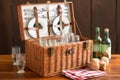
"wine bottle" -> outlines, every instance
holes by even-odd
[[[104,30],[104,37],[102,41],[102,49],[101,49],[103,56],[105,56],[109,58],[110,60],[111,58],[111,39],[109,37],[109,30],[110,29],[106,28]]]
[[[100,27],[96,27],[96,31],[95,38],[93,41],[93,58],[99,58],[99,60],[102,56],[101,52],[101,48],[102,40],[100,36]]]

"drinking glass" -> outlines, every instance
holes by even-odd
[[[42,46],[46,46],[44,47],[48,46],[48,40],[44,38],[40,38],[39,42],[40,40],[40,45]]]
[[[57,43],[57,39],[49,39],[49,46],[55,46],[59,43]]]
[[[69,36],[69,40],[70,44],[71,42],[75,42],[74,35],[74,33],[70,33]]]
[[[61,45],[62,37],[60,37],[56,39],[57,43],[57,45]]]
[[[21,53],[20,47],[18,46],[13,46],[12,49],[11,58],[12,56],[13,65],[16,65],[16,58],[19,53]]]
[[[25,71],[24,70],[26,62],[25,58],[25,54],[21,53],[19,54],[18,54],[16,59],[18,71],[17,73],[24,73]]]
[[[69,39],[68,35],[62,35],[61,40],[61,44],[65,44],[69,43]]]
[[[79,42],[80,40],[80,39],[79,35],[74,35],[74,38],[75,42]]]

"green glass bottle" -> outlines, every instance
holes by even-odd
[[[109,58],[110,60],[111,58],[111,41],[109,37],[109,30],[110,29],[106,28],[104,30],[104,37],[102,41],[102,49],[101,49],[103,56],[105,56]]]
[[[96,27],[96,31],[95,38],[93,41],[93,58],[99,58],[99,60],[102,56],[101,52],[101,48],[102,40],[100,36],[100,27]]]

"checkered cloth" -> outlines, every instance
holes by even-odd
[[[96,71],[91,70],[87,68],[88,69],[84,68],[86,69],[74,70],[63,70],[62,73],[64,75],[67,77],[68,77],[74,80],[86,80],[92,78],[94,78],[107,75],[107,73],[103,71],[98,70]]]

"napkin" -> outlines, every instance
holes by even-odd
[[[74,80],[85,80],[89,79],[103,76],[107,75],[107,73],[103,71],[97,70],[96,71],[86,68],[85,69],[73,70],[64,70],[63,69],[62,74],[69,78],[73,79]]]

